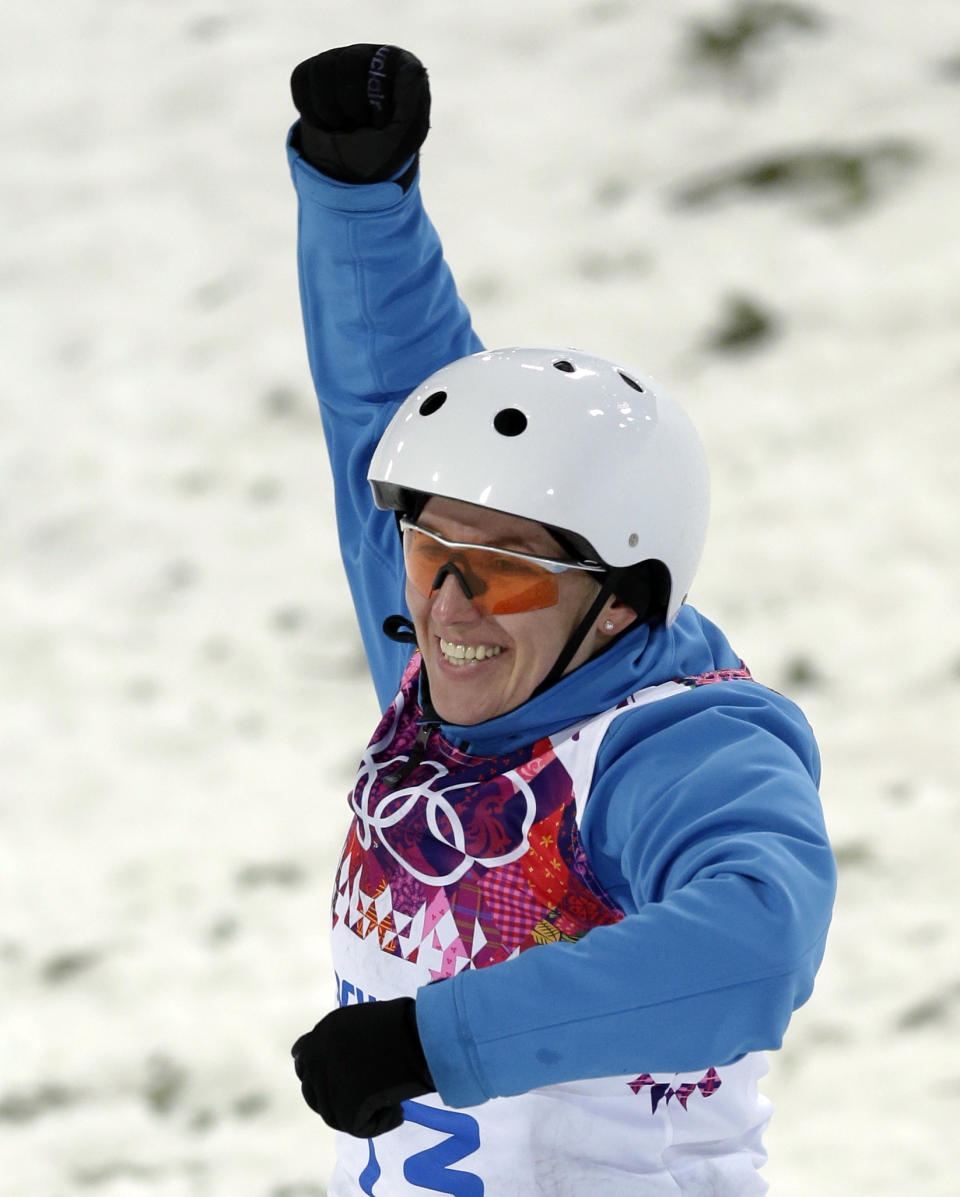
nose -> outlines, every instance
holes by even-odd
[[[454,576],[466,598],[472,600],[485,589],[481,581],[475,578],[469,568],[450,559],[439,569],[431,585],[431,591],[439,590],[445,578],[449,575]]]
[[[433,590],[431,598],[433,618],[439,623],[444,624],[462,623],[476,621],[480,614],[475,604],[466,594],[459,578],[453,570],[449,570],[444,573],[439,586]]]

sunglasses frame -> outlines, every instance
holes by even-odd
[[[561,561],[489,545],[452,541],[401,516],[398,521],[401,533],[408,530],[418,532],[449,549],[466,549],[490,552],[540,566],[552,574],[574,571],[597,573],[608,573],[607,567],[597,563]]]

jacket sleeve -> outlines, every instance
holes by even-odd
[[[703,689],[623,716],[614,722],[603,743],[581,827],[584,848],[597,876],[626,913],[621,922],[589,931],[579,942],[542,945],[487,969],[466,972],[418,991],[417,1016],[427,1060],[444,1102],[461,1107],[563,1081],[636,1072],[674,1072],[727,1064],[750,1051],[778,1048],[793,1010],[809,997],[823,952],[837,878],[816,787],[820,765],[810,730],[796,706],[753,683],[732,683]]]
[[[393,182],[359,185],[343,184],[323,176],[299,156],[288,140],[288,159],[299,202],[298,235],[299,284],[309,363],[318,398],[333,475],[338,529],[342,556],[377,694],[383,707],[393,698],[410,649],[387,640],[381,630],[385,616],[404,611],[402,558],[393,515],[376,509],[365,477],[371,455],[383,431],[402,399],[430,374],[452,360],[481,349],[443,256],[439,237],[424,211],[417,179],[405,193]]]

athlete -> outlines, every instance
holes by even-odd
[[[298,114],[287,149],[299,202],[299,271],[307,344],[334,476],[341,549],[383,717],[362,755],[334,884],[332,942],[338,1005],[292,1048],[305,1101],[340,1133],[330,1195],[708,1194],[744,1197],[765,1192],[763,1139],[771,1107],[757,1090],[767,1051],[778,1048],[793,1011],[810,996],[830,921],[836,874],[818,797],[819,757],[811,730],[795,704],[757,682],[717,628],[686,602],[706,534],[709,483],[704,453],[690,420],[658,383],[629,366],[570,348],[483,349],[458,294],[419,196],[419,152],[430,123],[427,73],[416,57],[394,46],[360,45],[327,51],[297,66],[291,84]]]

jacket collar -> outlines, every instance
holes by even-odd
[[[506,714],[475,725],[439,724],[444,738],[477,755],[500,755],[531,743],[610,708],[637,691],[676,678],[692,676],[715,669],[734,668],[740,663],[720,631],[693,608],[685,605],[672,627],[642,625],[628,631],[608,648],[540,694]]]

